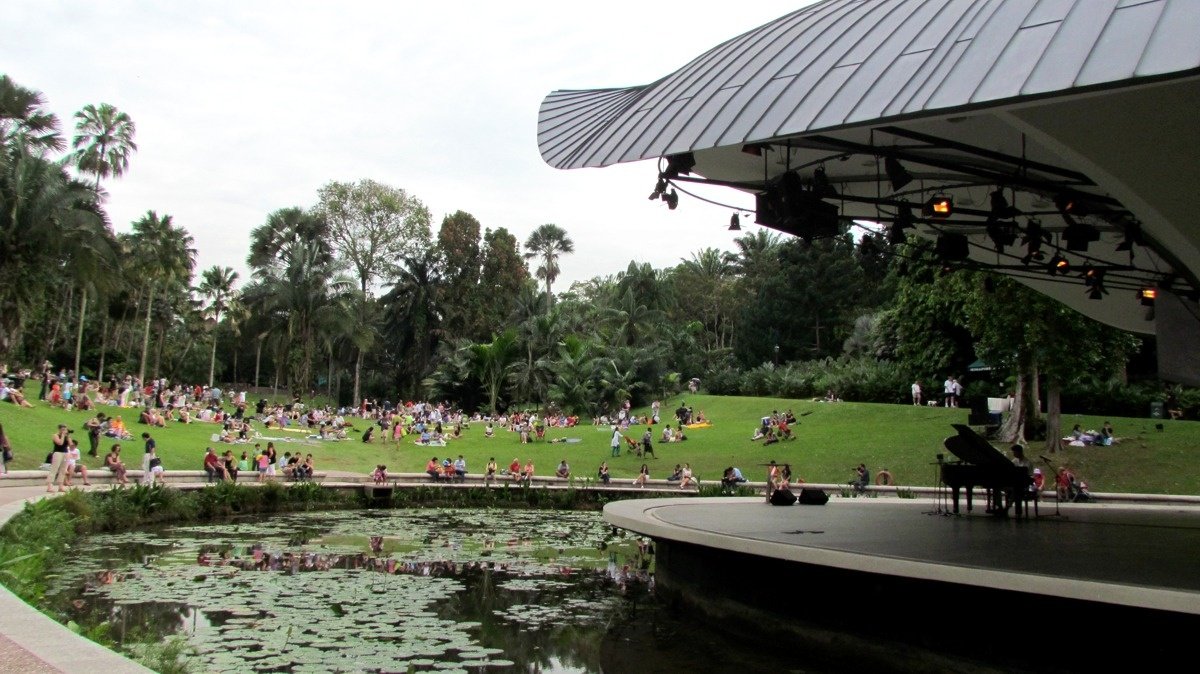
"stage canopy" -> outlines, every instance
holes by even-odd
[[[757,194],[756,222],[803,238],[828,236],[851,219],[879,222],[898,238],[914,232],[931,242],[948,265],[1004,273],[1102,322],[1143,334],[1161,331],[1153,302],[1170,295],[1172,320],[1195,321],[1200,255],[1200,3],[1195,0],[825,0],[727,41],[652,84],[627,88],[554,91],[541,104],[537,134],[541,155],[554,168],[575,169],[658,158],[658,170],[647,178],[647,188],[671,203],[685,183],[710,182]]]

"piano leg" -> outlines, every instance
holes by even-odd
[[[953,511],[956,515],[959,513],[959,487],[955,485],[952,489],[952,495]],[[968,500],[970,497],[970,492],[968,489]]]

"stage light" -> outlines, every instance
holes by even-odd
[[[1016,240],[1017,236],[1014,225],[1010,223],[991,222],[987,226],[986,230],[989,237],[994,244],[997,252],[1002,253],[1007,245],[1012,245]]]
[[[1115,251],[1130,251],[1132,254],[1133,244],[1144,245],[1140,223],[1135,221],[1126,225],[1124,229],[1124,237],[1122,243],[1118,244]]]
[[[731,216],[728,231],[741,231],[740,218],[739,214],[735,213]]]
[[[1089,299],[1094,300],[1102,300],[1104,295],[1109,293],[1104,286],[1104,271],[1089,266],[1084,269],[1083,276]]]
[[[925,204],[923,210],[923,214],[927,217],[945,219],[951,216],[953,212],[953,199],[949,195],[941,194],[937,194],[930,198]]]
[[[1078,251],[1082,252],[1087,251],[1090,242],[1094,242],[1099,240],[1100,234],[1096,228],[1090,225],[1076,221],[1068,216],[1064,214],[1064,218],[1069,224],[1062,234],[1062,238],[1066,243],[1066,249],[1072,251]]]
[[[1047,257],[1042,251],[1042,243],[1050,243],[1050,233],[1042,229],[1042,221],[1035,218],[1029,218],[1029,222],[1025,223],[1025,236],[1021,237],[1021,243],[1025,244],[1025,257],[1021,258],[1021,264],[1028,264],[1035,260],[1042,261]]]
[[[761,157],[768,146],[761,144],[747,144],[742,146],[741,152],[752,156]]]
[[[1142,306],[1153,307],[1157,296],[1157,288],[1149,287],[1138,289],[1137,296]]]
[[[682,175],[690,174],[696,163],[693,153],[685,152],[667,157],[667,166],[661,175],[668,180]]]
[[[904,243],[907,237],[905,230],[910,229],[915,229],[913,218],[910,206],[906,203],[902,202],[897,208],[897,214],[889,229],[889,243],[896,245]]]
[[[1082,216],[1086,215],[1090,212],[1085,203],[1075,194],[1062,193],[1055,196],[1054,203],[1060,213],[1076,216]]]
[[[1007,220],[1013,218],[1021,212],[1011,205],[1005,197],[1003,192],[1003,188],[999,188],[991,193],[990,198],[991,211],[990,212],[989,221],[998,220]]]
[[[648,198],[650,200],[655,200],[662,197],[666,189],[668,184],[665,178],[660,177],[657,182],[654,190]]]
[[[1057,253],[1049,260],[1049,271],[1050,275],[1062,274],[1064,275],[1070,272],[1070,265],[1068,259]]]
[[[968,239],[965,235],[959,234],[943,233],[938,237],[935,247],[935,254],[944,260],[951,261],[960,261],[968,258],[970,251]]]
[[[886,157],[884,161],[884,169],[894,192],[899,190],[910,183],[914,180],[913,176],[904,168],[900,161],[892,157]]]
[[[829,180],[824,168],[819,166],[814,172],[813,177],[812,190],[814,194],[823,199],[835,199],[840,196]]]
[[[668,193],[664,193],[661,199],[667,203],[669,210],[674,210],[678,207],[679,200],[677,192],[673,189]]]

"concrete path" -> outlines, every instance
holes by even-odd
[[[0,672],[20,672],[24,674],[99,672],[107,674],[153,674],[151,670],[76,634],[23,601],[6,588],[0,586]],[[26,500],[48,496],[44,487],[5,487],[0,476],[0,528],[23,508]]]

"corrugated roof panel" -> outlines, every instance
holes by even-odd
[[[1007,47],[1035,4],[1034,0],[1011,0],[993,5],[993,10],[971,40],[970,44],[936,92],[930,99],[927,107],[943,107],[954,104],[948,101],[960,101],[975,102],[975,93],[982,82],[995,66],[997,60]]]
[[[1120,7],[1115,10],[1076,80],[1075,85],[1082,86],[1109,81],[1115,76],[1123,78],[1132,77],[1143,54],[1163,9],[1163,0],[1155,0],[1141,4]]]
[[[1021,93],[1027,95],[1067,89],[1073,86],[1077,76],[1115,7],[1116,0],[1090,0],[1083,2],[1077,1],[1060,26],[1051,43],[1035,66]]]
[[[851,119],[862,119],[882,116],[884,111],[932,53],[932,48],[914,54],[911,47],[915,43],[937,44],[931,40],[922,38],[941,15],[945,4],[944,0],[934,2],[926,1],[913,11],[901,16],[898,24],[879,26],[883,35],[872,35],[870,39],[880,41],[879,47],[872,52],[852,79],[853,88],[845,87],[828,107],[839,110],[838,124]]]
[[[596,166],[678,152],[797,134],[900,114],[916,115],[968,105],[1071,90],[1075,86],[1120,83],[1137,76],[1170,74],[1193,75],[1200,71],[1200,0],[1049,0],[1047,0],[825,0],[718,45],[669,76],[643,87],[549,94],[539,111],[538,142],[544,159],[557,167]]]
[[[953,4],[944,8],[921,35],[921,39],[913,45],[925,48],[932,44],[932,49],[925,61],[911,76],[909,80],[884,112],[888,115],[920,111],[940,80],[940,73],[948,72],[957,57],[949,58],[952,53],[965,51],[966,42],[958,42],[956,38],[970,21],[974,15],[985,7],[987,0],[952,0]]]
[[[1038,61],[1030,56],[1040,56],[1047,48],[1062,23],[1051,22],[1020,29],[1001,55],[976,92],[973,98],[977,100],[993,100],[1019,95],[1023,86]]]
[[[1165,7],[1155,32],[1150,38],[1147,48],[1135,72],[1135,76],[1153,76],[1189,68],[1200,62],[1200,13],[1200,3],[1193,0],[1171,0]]]
[[[716,121],[708,131],[700,138],[711,146],[739,143],[749,137],[758,137],[757,127],[761,124],[768,124],[777,129],[791,112],[790,108],[780,104],[780,94],[795,80],[794,76],[776,79],[761,87],[754,94],[752,101],[765,101],[773,103],[765,108],[757,106],[743,106],[735,110],[722,111],[721,119]],[[765,115],[759,119],[748,119],[736,124],[731,123],[740,116],[757,113]],[[743,96],[751,92],[742,90]]]
[[[1065,19],[1076,0],[1039,0],[1036,7],[1032,10],[1022,27],[1029,27],[1051,22],[1059,22]]]
[[[855,66],[846,66],[829,71],[804,99],[803,103],[794,110],[781,127],[779,136],[789,133],[786,129],[809,128],[812,123],[824,110],[823,102],[829,99],[853,74]]]

